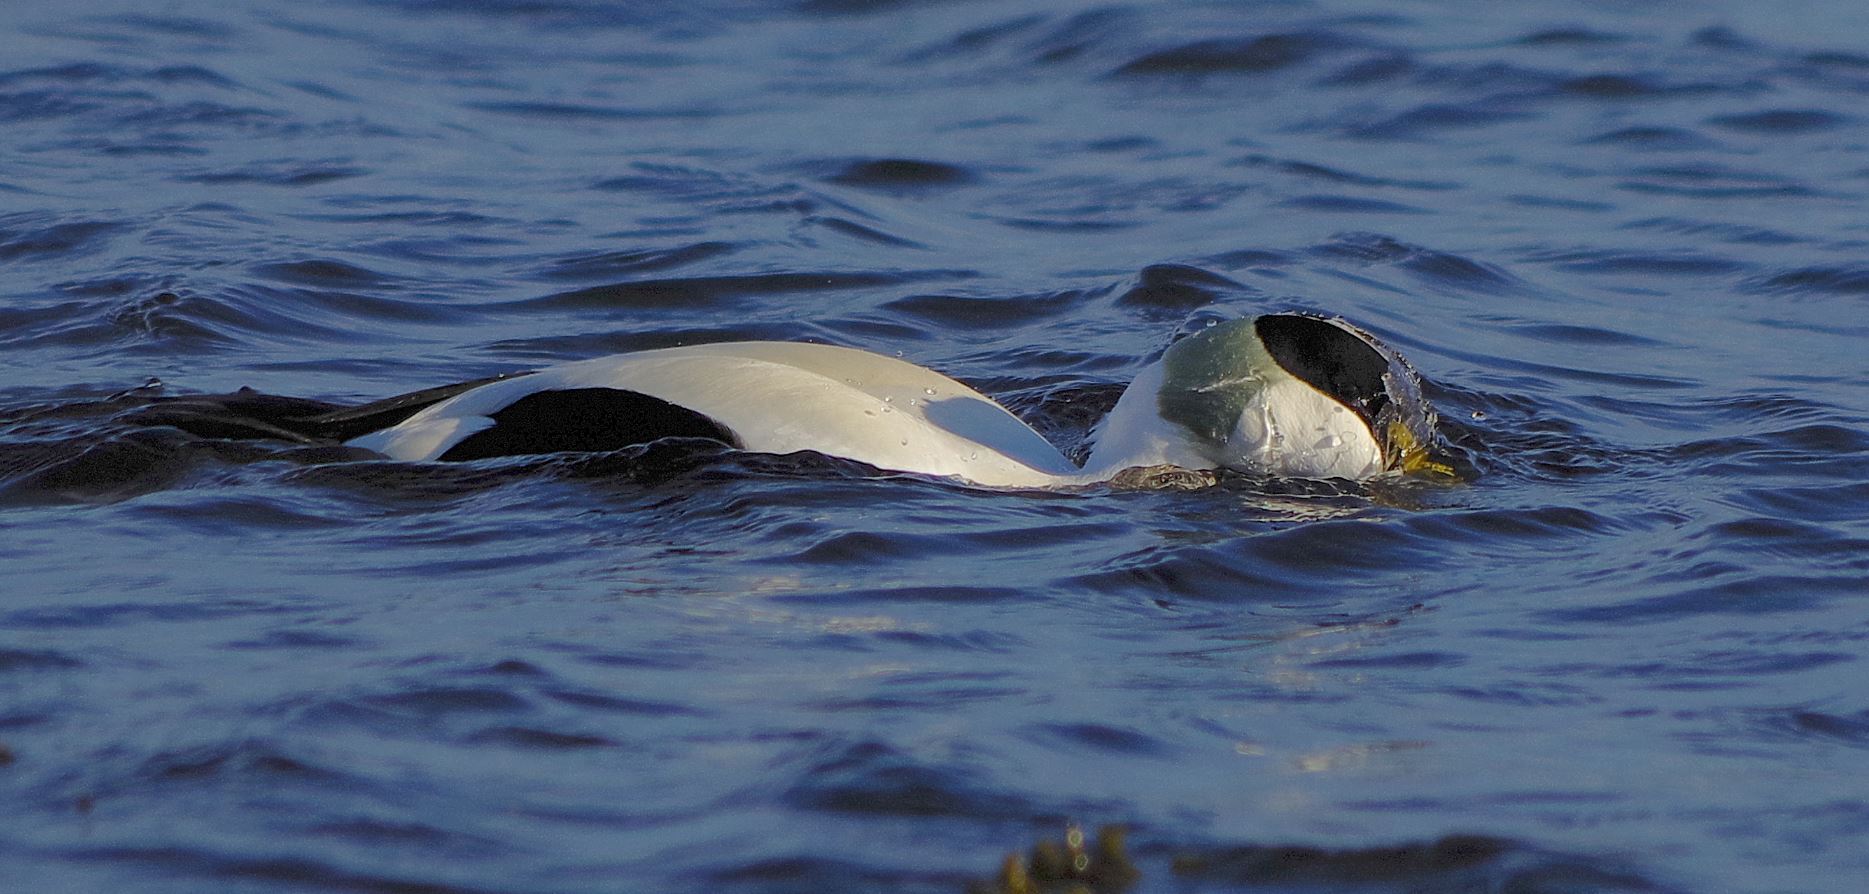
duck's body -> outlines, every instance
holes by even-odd
[[[749,451],[782,454],[809,450],[898,471],[956,478],[988,487],[1058,487],[1105,481],[1128,467],[1171,465],[1195,470],[1225,468],[1296,477],[1361,479],[1417,461],[1431,437],[1432,417],[1406,364],[1378,341],[1341,321],[1281,314],[1222,323],[1177,343],[1131,385],[1100,429],[1089,463],[1080,469],[1037,432],[984,395],[949,377],[897,359],[849,348],[787,342],[744,342],[676,347],[588,360],[468,387],[378,430],[349,438],[346,443],[405,461],[454,460],[569,450],[613,449],[672,436],[710,437]]]
[[[856,349],[804,343],[742,342],[675,347],[569,363],[479,387],[424,409],[397,425],[347,442],[399,460],[417,461],[479,458],[506,453],[543,453],[566,449],[565,433],[537,423],[527,404],[552,403],[558,415],[583,416],[599,413],[659,418],[643,430],[620,433],[612,448],[672,435],[712,437],[749,451],[782,454],[807,450],[855,460],[886,469],[958,478],[996,488],[1063,484],[1081,472],[1042,436],[984,395],[946,376],[907,362]],[[641,396],[635,406],[606,392]],[[529,436],[535,441],[529,449],[511,449]],[[496,440],[505,448],[490,453],[483,445]],[[502,425],[526,430],[500,434]]]

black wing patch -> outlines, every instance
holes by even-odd
[[[705,415],[641,393],[609,388],[579,388],[539,391],[522,398],[490,415],[495,424],[460,441],[438,457],[445,462],[566,451],[609,451],[671,437],[706,438],[739,447],[739,440],[730,430]]]
[[[1272,357],[1282,368],[1355,411],[1371,424],[1390,402],[1385,377],[1390,365],[1383,355],[1352,333],[1324,319],[1296,314],[1273,314],[1259,317],[1255,323],[1256,332]]]

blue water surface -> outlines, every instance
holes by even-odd
[[[0,8],[0,805],[0,890],[75,892],[961,891],[1072,824],[1126,826],[1137,891],[1862,892],[1869,876],[1869,14],[1859,3],[1065,2],[344,0],[323,3],[77,0]],[[242,388],[346,403],[567,360],[676,344],[751,338],[825,341],[905,357],[974,384],[1077,453],[1125,383],[1178,335],[1225,317],[1292,308],[1346,316],[1396,346],[1422,371],[1461,481],[1279,482],[1229,475],[1210,488],[998,493],[810,455],[772,458],[686,444],[452,465],[390,463],[319,445],[214,439],[132,422],[150,399]]]

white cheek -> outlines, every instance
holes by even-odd
[[[1333,403],[1332,412],[1315,428],[1316,438],[1311,453],[1314,470],[1311,474],[1321,477],[1340,477],[1358,479],[1380,474],[1384,467],[1382,451],[1362,419],[1342,405]]]
[[[1383,471],[1382,452],[1360,416],[1299,381],[1285,381],[1267,388],[1250,403],[1242,414],[1229,441],[1225,463],[1231,467],[1293,477],[1337,477],[1361,479]]]
[[[1263,463],[1263,457],[1274,451],[1273,444],[1275,440],[1281,441],[1272,418],[1266,409],[1263,393],[1256,396],[1243,410],[1227,442],[1228,454],[1225,458],[1231,466],[1237,459],[1252,463],[1257,456]]]

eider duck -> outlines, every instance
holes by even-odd
[[[345,444],[400,461],[454,461],[567,451],[607,451],[673,437],[710,438],[743,450],[776,454],[811,451],[894,471],[946,477],[993,488],[1045,488],[1096,484],[1138,467],[1227,470],[1281,477],[1359,479],[1432,467],[1435,418],[1408,363],[1378,339],[1343,320],[1296,313],[1278,313],[1217,323],[1175,343],[1131,384],[1096,431],[1088,461],[1081,467],[1001,405],[954,379],[908,362],[853,348],[804,343],[761,341],[671,347],[572,362],[527,373],[430,389],[358,407],[305,414],[302,400],[249,424],[254,433]],[[150,420],[193,429],[178,405]],[[223,402],[214,426],[224,434],[231,406]]]

